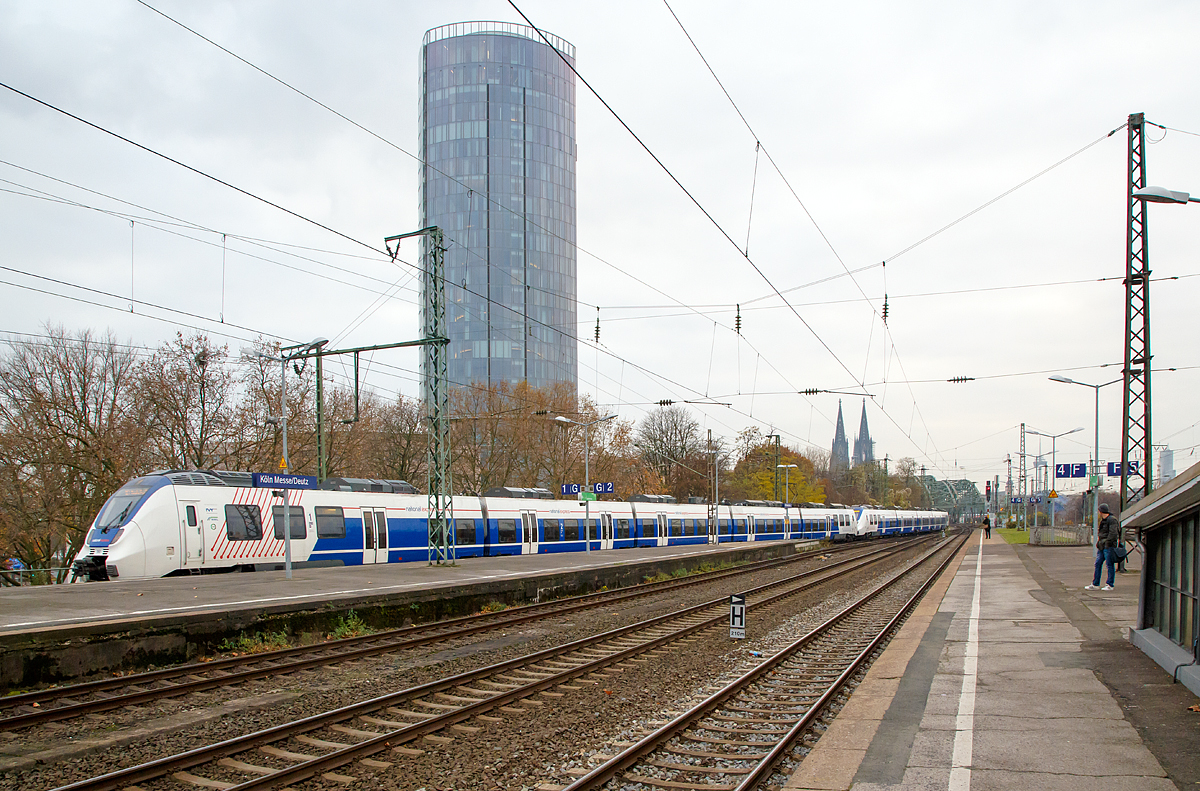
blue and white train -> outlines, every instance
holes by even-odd
[[[454,496],[452,530],[457,557],[582,551],[589,536],[592,550],[669,545],[804,539],[844,539],[939,530],[946,526],[945,512],[877,510],[867,507],[721,503],[711,537],[707,504],[678,504],[653,496],[626,501],[595,501],[588,508],[576,501],[498,497]],[[227,571],[282,568],[285,552],[283,504],[270,488],[255,488],[251,474],[219,471],[164,471],[133,479],[109,498],[94,521],[74,564],[76,579],[140,578]],[[427,560],[428,499],[403,482],[339,479],[325,483],[328,488],[287,490],[293,563],[298,567],[373,564]]]

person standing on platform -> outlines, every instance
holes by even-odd
[[[991,539],[991,527],[990,516],[985,513],[982,521],[982,525],[984,532],[984,539]]]
[[[1116,550],[1120,535],[1120,530],[1117,519],[1111,515],[1108,504],[1100,503],[1098,510],[1102,518],[1098,526],[1096,547],[1097,551],[1092,584],[1085,586],[1085,590],[1095,590],[1112,591],[1115,583],[1115,572]],[[1107,566],[1107,584],[1100,588],[1102,564]]]

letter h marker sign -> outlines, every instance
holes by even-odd
[[[730,637],[733,639],[745,639],[746,635],[745,631],[746,619],[746,597],[742,594],[735,594],[730,596]]]

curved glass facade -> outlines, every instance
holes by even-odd
[[[438,225],[445,234],[446,311],[449,336],[448,369],[450,384],[521,382],[537,387],[577,380],[576,302],[575,81],[573,72],[531,27],[497,22],[469,22],[435,28],[426,34],[421,56],[421,195],[422,227]],[[573,65],[576,52],[571,44],[546,34]]]

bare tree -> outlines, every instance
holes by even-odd
[[[228,361],[227,347],[217,345],[201,333],[186,338],[179,332],[173,341],[160,347],[152,357],[138,366],[138,397],[152,415],[151,441],[161,466],[188,469],[226,468],[231,460],[243,455],[247,437],[237,421],[236,400],[236,382]]]
[[[697,456],[703,459],[704,444],[701,435],[701,427],[689,410],[680,405],[659,408],[647,414],[638,425],[636,436],[646,464],[654,469],[665,479],[672,478],[678,466]]]
[[[65,568],[84,542],[88,525],[102,503],[125,482],[144,468],[147,454],[148,411],[136,396],[134,353],[109,335],[99,339],[89,331],[69,336],[61,327],[48,328],[46,342],[10,342],[11,353],[0,361],[0,551],[15,556],[32,568]],[[66,571],[56,574],[60,582]]]
[[[364,413],[365,436],[362,440],[362,468],[368,477],[404,480],[423,490],[427,473],[428,435],[422,404],[417,400],[398,395],[395,400],[386,404],[375,405],[373,398],[370,410]]]

